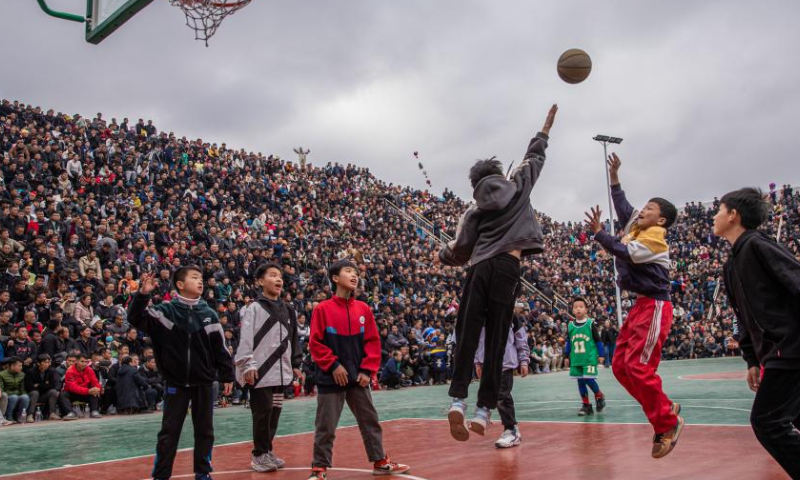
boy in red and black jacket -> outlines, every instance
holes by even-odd
[[[309,349],[313,360],[316,365],[315,378],[319,393],[315,425],[314,450],[310,480],[326,480],[328,468],[332,466],[332,452],[335,433],[345,401],[357,420],[362,435],[369,460],[374,463],[374,474],[399,474],[407,472],[411,467],[392,462],[384,452],[382,442],[382,431],[369,389],[371,376],[377,372],[381,358],[381,343],[373,315],[367,304],[352,298],[358,284],[358,270],[355,264],[345,259],[332,264],[328,272],[329,278],[337,291],[334,297],[319,304],[314,310],[312,316]]]

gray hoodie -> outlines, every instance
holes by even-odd
[[[444,264],[458,266],[468,263],[474,265],[482,261],[513,250],[522,250],[522,257],[543,252],[543,237],[541,228],[534,216],[533,208],[530,203],[530,196],[533,188],[544,165],[548,136],[540,132],[531,140],[523,161],[513,172],[510,180],[501,175],[490,175],[480,180],[474,189],[473,196],[476,203],[471,205],[462,216],[459,222],[455,239],[447,244],[438,254]]]

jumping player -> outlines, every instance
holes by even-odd
[[[485,328],[485,357],[474,418],[469,426],[477,433],[483,434],[490,421],[490,410],[497,407],[503,368],[503,355],[512,320],[513,310],[519,284],[521,258],[543,252],[543,236],[530,202],[530,194],[544,166],[548,136],[557,111],[557,106],[553,105],[548,114],[541,132],[531,140],[523,161],[513,172],[509,181],[504,174],[501,162],[493,158],[476,162],[471,169],[469,175],[476,204],[470,206],[460,219],[455,239],[434,255],[433,262],[455,266],[469,264],[457,318],[453,377],[449,390],[452,401],[448,416],[451,434],[456,440],[466,441],[470,436],[465,421],[467,391],[472,378],[474,357],[478,346],[481,330]]]
[[[677,218],[677,210],[673,204],[662,198],[651,198],[641,211],[634,210],[621,187],[618,174],[622,161],[613,153],[608,162],[613,200],[620,223],[624,226],[624,235],[621,241],[602,230],[600,207],[593,208],[586,221],[599,243],[616,258],[619,286],[637,294],[636,301],[620,331],[612,364],[615,377],[640,404],[655,432],[652,449],[653,458],[662,458],[672,451],[678,440],[685,421],[680,416],[680,405],[671,401],[663,391],[661,379],[656,373],[661,357],[661,347],[669,332],[673,316],[673,309],[670,299],[669,273],[671,266],[666,234]]]

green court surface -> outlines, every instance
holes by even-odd
[[[81,420],[70,422],[48,422],[0,428],[1,475],[149,455],[153,454],[160,418],[159,414],[128,416],[108,416],[99,420]],[[739,358],[663,362],[659,370],[666,394],[683,405],[682,414],[688,424],[749,426],[749,413],[754,394],[748,389],[744,379],[745,363]],[[530,376],[524,379],[516,377],[513,391],[518,421],[634,423],[647,423],[641,409],[616,381],[609,369],[601,369],[598,381],[607,399],[606,412],[592,417],[577,417],[579,400],[576,383],[564,372]],[[447,387],[438,386],[374,392],[374,400],[382,420],[410,418],[444,418],[448,406]],[[250,411],[239,406],[215,410],[216,445],[252,440]],[[316,400],[304,397],[285,402],[278,435],[294,434],[313,431]],[[192,429],[188,416],[180,443],[181,448],[192,448]],[[345,409],[340,425],[355,425],[353,416]],[[473,400],[478,384],[473,384],[471,394]],[[685,378],[699,375],[706,379]]]

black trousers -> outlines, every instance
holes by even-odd
[[[250,405],[253,427],[253,446],[252,455],[256,456],[273,451],[273,447],[272,443],[278,428],[280,414],[282,410],[283,392],[284,387],[275,387],[250,388]]]
[[[99,411],[99,402],[100,398],[92,395],[81,395],[64,391],[60,397],[62,409],[68,414],[73,411],[73,407],[72,402],[83,402],[89,405],[90,412]]]
[[[208,473],[212,472],[211,458],[214,439],[213,416],[213,397],[211,384],[192,387],[181,387],[167,386],[164,393],[164,400],[161,429],[158,435],[155,463],[152,474],[154,479],[167,479],[171,477],[173,466],[184,421],[191,401],[192,422],[194,429],[194,457],[193,465],[195,473]]]
[[[476,264],[469,268],[461,299],[456,326],[456,343],[454,351],[454,365],[453,376],[449,391],[450,397],[467,398],[469,385],[472,379],[474,360],[480,337],[481,331],[485,326],[485,348],[483,372],[478,393],[477,405],[491,409],[496,408],[501,381],[503,357],[511,323],[520,273],[520,260],[509,254],[501,254]]]
[[[754,401],[750,419],[752,427],[758,440],[767,451],[793,479],[800,480],[800,433],[797,428],[800,424],[800,370],[766,369]]]
[[[512,429],[517,423],[515,415],[515,408],[513,399],[511,395],[511,391],[513,387],[513,376],[514,370],[509,369],[503,371],[501,377],[501,382],[497,407],[502,423],[505,429]]]

